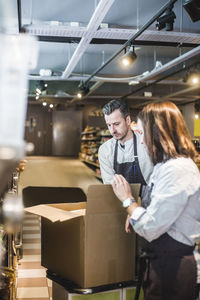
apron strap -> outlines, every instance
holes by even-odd
[[[145,272],[148,267],[149,269],[150,257],[146,252],[143,252],[139,257],[139,267],[138,278],[137,282],[135,295],[134,300],[139,300],[140,293],[143,282]]]
[[[136,161],[138,162],[137,146],[137,139],[135,134],[134,131],[132,131],[133,135],[133,139],[134,153],[134,157],[136,163]],[[113,165],[115,172],[117,169],[117,164],[118,148],[118,140],[116,140],[114,154],[114,160]]]
[[[114,158],[113,167],[115,171],[116,173],[117,171],[117,162],[118,148],[118,140],[116,140],[114,154]]]
[[[138,161],[138,160],[137,145],[137,138],[134,132],[135,131],[131,131],[133,132],[133,139],[134,151],[134,155],[135,161],[139,162]]]

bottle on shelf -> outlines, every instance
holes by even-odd
[[[111,136],[110,133],[108,129],[102,129],[98,127],[93,127],[87,126],[81,134],[81,151],[78,157],[95,171],[95,175],[97,178],[101,178],[100,171],[100,167],[98,159],[98,150],[101,144],[102,144],[112,137]]]

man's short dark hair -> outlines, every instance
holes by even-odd
[[[130,115],[129,109],[128,106],[125,101],[117,99],[114,99],[112,100],[105,105],[104,106],[102,109],[103,114],[105,115],[109,115],[114,111],[117,109],[119,109],[125,120],[126,118],[126,117]]]

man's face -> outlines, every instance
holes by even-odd
[[[130,122],[131,124],[130,116],[127,116],[126,121],[124,118],[121,113],[119,109],[117,109],[114,111],[109,115],[105,115],[105,120],[109,130],[112,136],[117,140],[122,141],[125,139],[128,132],[130,128]]]

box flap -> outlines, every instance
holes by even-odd
[[[27,208],[25,208],[25,211],[44,217],[48,219],[53,222],[61,221],[59,222],[61,222],[75,218],[85,215],[85,209],[81,209],[79,208],[83,205],[77,205],[80,203],[71,203],[73,204],[66,203],[68,204],[64,204],[58,205],[59,204],[51,205],[39,205]],[[65,207],[65,209],[62,209],[62,207]],[[61,208],[56,208],[59,207]]]
[[[87,200],[87,214],[94,213],[108,213],[122,210],[122,205],[120,200],[116,197],[114,193],[111,185],[107,185],[106,184],[102,185],[90,185],[88,189]],[[133,195],[136,200],[138,200],[140,188],[141,184],[131,184],[131,187]]]
[[[63,187],[41,186],[29,186],[25,188],[24,188],[22,192],[24,207],[31,207],[35,205],[45,204],[56,203],[64,203],[68,202],[72,203],[76,202],[86,202],[86,196],[82,189],[81,188],[73,187]]]
[[[56,203],[46,204],[49,206],[64,210],[69,211],[84,209],[86,208],[86,202],[79,202],[77,203]]]

